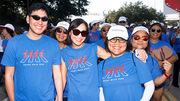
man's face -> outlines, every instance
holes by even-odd
[[[124,26],[126,25],[126,21],[122,21],[124,20],[120,21],[119,20],[118,24]]]
[[[48,21],[47,18],[48,17],[46,12],[44,10],[40,9],[40,10],[33,11],[30,16],[29,14],[26,19],[27,23],[28,23],[30,28],[29,27],[29,32],[33,33],[37,35],[41,35],[42,34],[45,29],[46,31]]]

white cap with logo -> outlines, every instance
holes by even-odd
[[[62,21],[63,22],[59,22],[53,29],[55,29],[59,27],[64,27],[67,31],[68,29],[70,24],[68,22]]]
[[[128,40],[128,33],[126,27],[119,25],[115,25],[117,26],[112,26],[109,30],[107,34],[107,36],[108,40],[109,40],[116,37],[120,37],[126,40]]]
[[[136,27],[135,27],[132,33],[132,35],[141,30],[141,31],[145,31],[149,36],[149,31],[146,27],[142,26],[138,26]]]

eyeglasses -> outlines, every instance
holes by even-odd
[[[67,34],[67,30],[65,29],[58,28],[55,30],[59,33],[60,33],[64,32],[62,33]]]
[[[119,21],[119,23],[126,23],[126,21]]]
[[[140,38],[144,41],[148,41],[148,36],[144,36],[140,37],[139,35],[135,35],[133,36],[135,40],[139,40]]]
[[[101,31],[106,32],[110,31],[108,30],[110,29],[104,29]]]
[[[109,40],[110,42],[115,43],[116,43],[118,39],[119,43],[123,44],[127,41],[121,38],[113,38]]]
[[[39,20],[40,19],[44,22],[48,21],[48,17],[41,17],[37,15],[29,15],[35,20]]]
[[[83,37],[87,37],[86,36],[88,33],[88,31],[80,31],[77,29],[73,29],[73,33],[76,37],[77,36],[81,33],[82,38]]]
[[[151,29],[152,32],[158,31],[156,32],[159,33],[162,31],[160,29],[156,30],[157,29]]]

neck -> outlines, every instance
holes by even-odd
[[[40,34],[38,35],[30,31],[26,34],[30,39],[35,40],[40,40],[38,39],[42,38],[42,34]]]
[[[160,40],[158,39],[154,39],[150,38],[150,40],[152,43],[156,43]]]
[[[72,48],[77,49],[78,49],[84,46],[84,43],[81,43],[83,44],[76,46],[78,45],[72,44]]]
[[[94,28],[91,28],[93,29],[90,31],[95,32],[98,31]]]
[[[62,49],[67,46],[63,43],[59,42],[60,49]]]

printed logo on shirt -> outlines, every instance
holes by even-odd
[[[103,82],[112,81],[119,80],[123,80],[124,78],[124,76],[128,76],[128,74],[123,70],[125,69],[124,65],[120,66],[118,64],[117,66],[113,66],[110,68],[108,67],[105,71],[105,75],[102,77],[103,81]]]
[[[86,59],[86,54],[84,57],[74,58],[75,59],[71,58],[70,58],[68,70],[70,70],[72,72],[80,71],[87,70],[90,68],[88,67],[93,65],[88,61],[87,57]]]
[[[32,65],[30,66],[35,65],[45,65],[43,64],[48,62],[48,61],[44,56],[44,50],[38,51],[40,50],[33,51],[35,50],[28,51],[27,49],[23,54],[24,56],[22,60],[21,59],[20,63],[23,63],[24,66],[28,66]]]
[[[150,51],[156,50],[155,49],[157,48],[152,48],[151,46]]]

